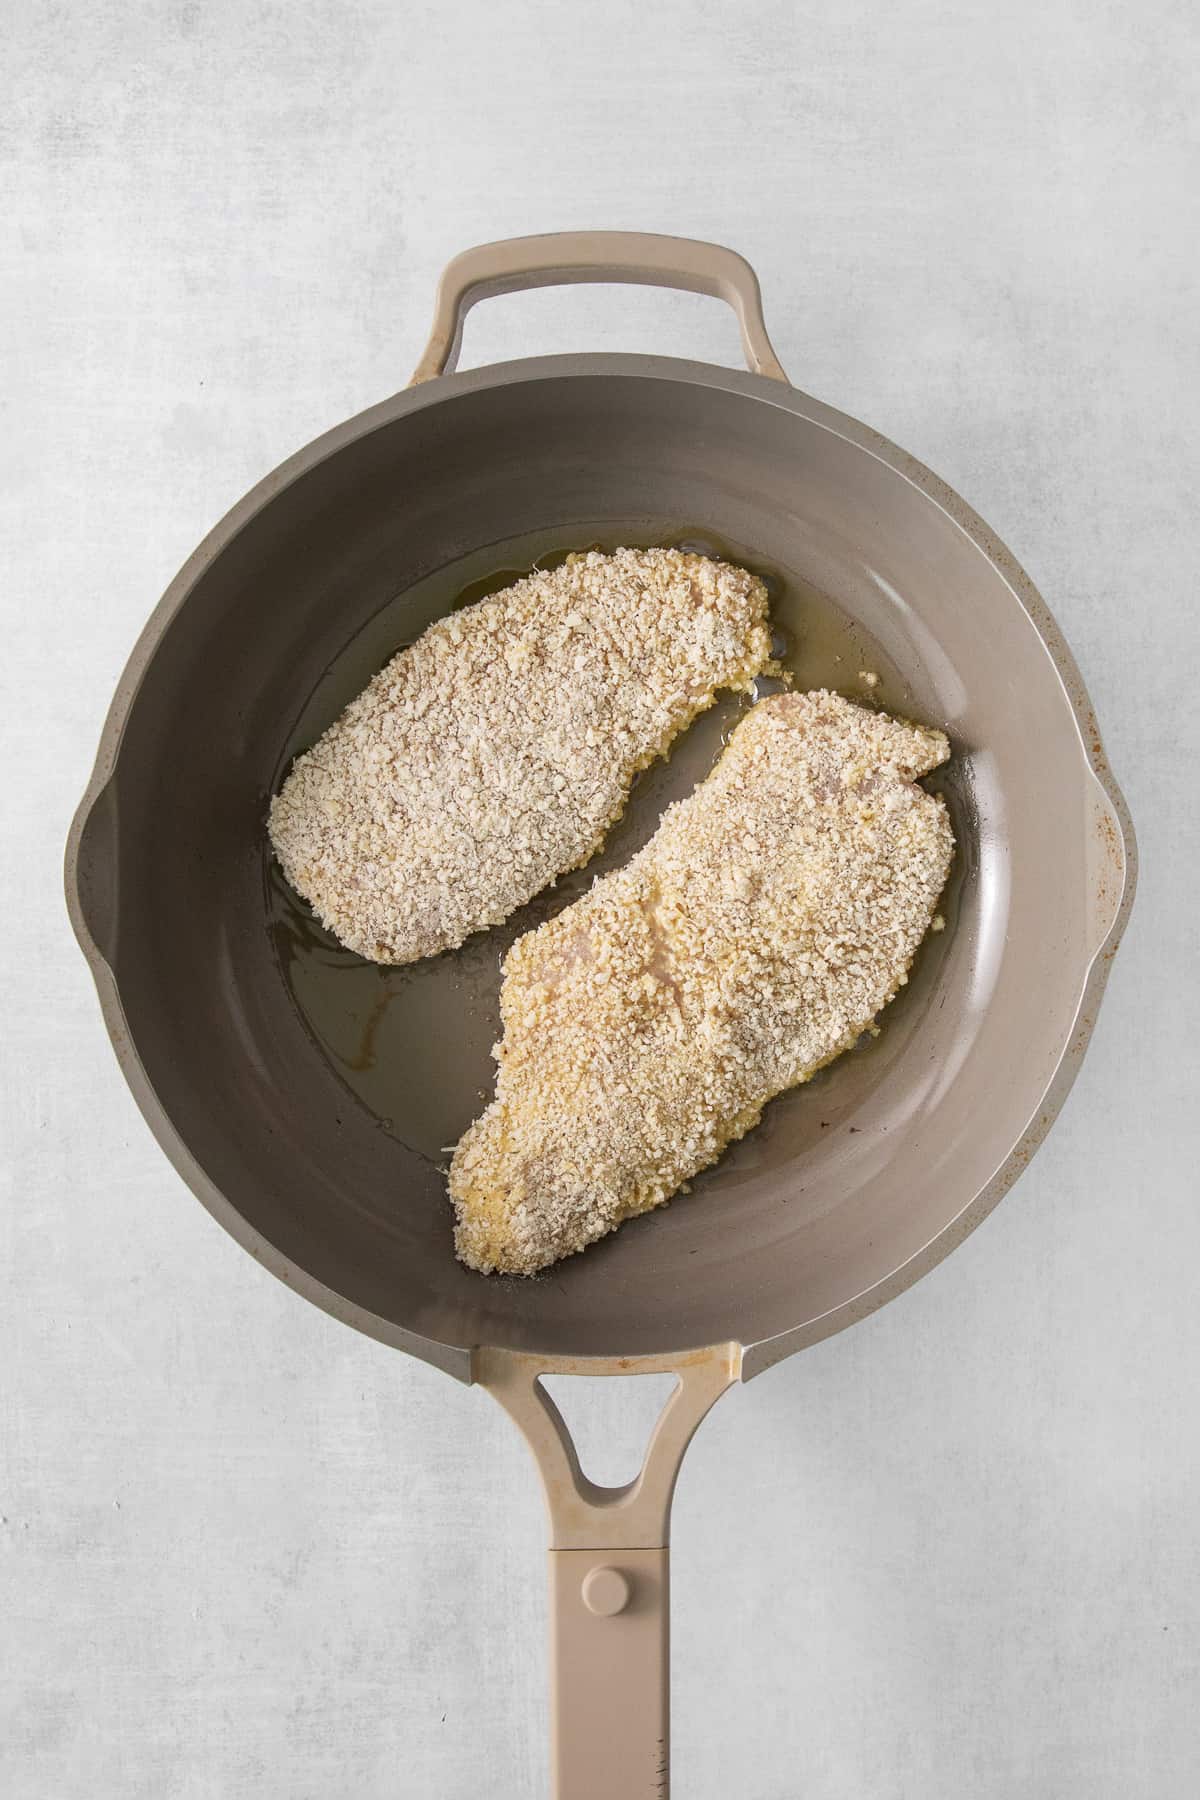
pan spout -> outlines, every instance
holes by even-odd
[[[1094,787],[1091,797],[1091,827],[1089,839],[1090,912],[1089,923],[1089,949],[1093,961],[1128,912],[1136,884],[1137,852],[1131,823],[1123,805],[1118,806],[1108,788],[1093,772]]]
[[[116,949],[118,910],[117,804],[115,780],[110,776],[97,791],[91,787],[80,805],[70,830],[65,857],[65,885],[68,911],[75,934],[93,969],[98,958],[112,967]]]

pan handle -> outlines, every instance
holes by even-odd
[[[472,1362],[473,1379],[502,1405],[524,1434],[541,1472],[550,1521],[552,1800],[666,1800],[669,1788],[669,1521],[678,1470],[691,1437],[716,1400],[741,1376],[741,1346],[727,1343],[676,1355],[605,1360],[550,1358],[493,1349],[476,1350]],[[644,1374],[674,1372],[679,1379],[658,1420],[639,1475],[623,1488],[600,1488],[583,1474],[567,1425],[538,1378],[544,1374]]]
[[[699,292],[725,300],[737,315],[746,362],[751,371],[788,383],[767,335],[758,280],[749,263],[733,250],[712,243],[663,235],[604,231],[548,234],[500,241],[471,248],[452,259],[439,282],[431,336],[410,383],[410,387],[455,370],[466,314],[480,299],[537,287],[584,283],[640,284]]]

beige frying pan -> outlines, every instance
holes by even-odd
[[[196,550],[153,614],[122,677],[67,851],[68,902],[122,1067],[153,1131],[198,1196],[252,1254],[296,1289],[352,1325],[490,1390],[523,1430],[541,1469],[550,1510],[556,1791],[561,1800],[637,1800],[667,1792],[667,1542],[672,1489],[689,1436],[723,1390],[870,1312],[934,1265],[980,1221],[1029,1161],[1077,1072],[1132,894],[1134,841],[1078,671],[1042,600],[1007,550],[955,494],[887,440],[789,386],[769,344],[753,271],[728,249],[668,238],[599,233],[512,241],[471,251],[450,265],[439,292],[433,336],[410,388],[323,436],[261,482]],[[853,687],[860,667],[879,672],[884,703],[950,732],[954,754],[942,781],[960,845],[943,934],[929,940],[880,1037],[771,1106],[761,1128],[675,1202],[534,1281],[484,1279],[455,1263],[440,1154],[478,1110],[496,1025],[497,956],[518,929],[571,897],[569,880],[498,933],[407,971],[381,971],[340,951],[282,888],[266,854],[265,805],[287,764],[393,650],[449,606],[549,553],[593,543],[687,541],[725,547],[770,576],[786,653],[800,684]],[[739,317],[750,374],[665,358],[601,355],[539,358],[453,374],[463,316],[487,294],[566,281],[639,281],[720,295]],[[636,1482],[613,1492],[587,1482],[540,1375],[649,1372],[679,1376]],[[598,866],[621,860],[651,829],[664,801],[702,777],[731,718],[718,707],[638,789]]]

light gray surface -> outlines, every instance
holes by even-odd
[[[351,1333],[282,1290],[226,1239],[163,1163],[121,1084],[59,899],[60,848],[113,684],[144,615],[195,541],[249,483],[310,435],[402,384],[424,341],[436,272],[453,251],[486,237],[585,224],[671,230],[732,242],[759,267],[775,347],[798,383],[892,435],[956,485],[1011,544],[1050,600],[1083,667],[1142,842],[1140,897],[1082,1079],[1033,1169],[974,1238],[899,1302],[723,1401],[689,1453],[676,1516],[675,1777],[682,1800],[1128,1800],[1189,1800],[1200,1784],[1197,1511],[1197,885],[1196,732],[1196,33],[1183,4],[797,6],[389,5],[38,7],[20,0],[3,41],[9,316],[17,335],[4,389],[4,905],[10,978],[3,1046],[3,1225],[0,1789],[23,1800],[537,1796],[545,1790],[542,1523],[527,1453],[490,1401]],[[737,332],[717,304],[690,297],[580,289],[496,300],[471,317],[464,361],[563,349],[632,347],[733,360]],[[591,1411],[632,1418],[631,1397],[606,1389]]]

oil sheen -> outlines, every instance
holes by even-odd
[[[752,699],[783,686],[779,678],[763,678],[754,696],[724,694],[676,742],[670,755],[636,777],[628,806],[597,856],[544,891],[499,927],[472,936],[460,949],[396,968],[370,963],[340,946],[283,878],[263,832],[266,917],[280,971],[306,1027],[348,1089],[386,1131],[438,1166],[492,1093],[492,1047],[500,1032],[498,1002],[503,958],[516,937],[571,904],[600,874],[622,863],[653,834],[665,805],[689,792],[707,775]],[[295,756],[313,743],[381,667],[439,616],[499,591],[535,567],[551,568],[575,550],[669,545],[725,558],[757,573],[768,587],[775,655],[796,689],[830,687],[858,702],[910,717],[913,698],[899,670],[830,597],[747,548],[686,522],[631,520],[566,535],[561,529],[490,546],[437,571],[384,606],[344,648],[307,698],[279,760],[276,787]],[[771,1156],[772,1124],[780,1108],[817,1103],[825,1112],[836,1110],[837,1063],[808,1085],[772,1103],[759,1129],[730,1150],[716,1170],[700,1179],[733,1185]],[[902,1020],[914,1003],[907,988],[886,1013],[888,1028],[905,1037]],[[919,959],[925,989],[948,933],[930,940]],[[963,859],[960,854],[940,910],[952,924]],[[851,1058],[870,1057],[878,1041],[866,1037]],[[945,784],[955,812],[952,780]]]

